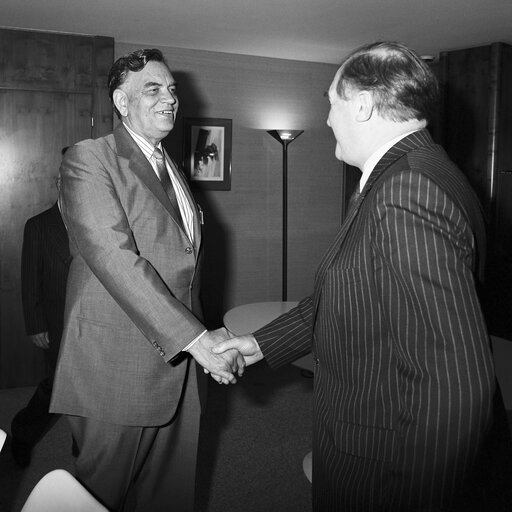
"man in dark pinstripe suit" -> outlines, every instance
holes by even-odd
[[[15,415],[11,425],[12,438],[11,447],[16,462],[23,467],[29,465],[32,448],[56,419],[56,415],[49,413],[49,406],[53,384],[53,380],[63,326],[64,309],[67,277],[71,258],[67,232],[56,201],[52,207],[27,220],[24,231],[21,268],[22,301],[26,333],[34,345],[44,351],[47,376],[38,385],[34,394],[27,405]]]
[[[475,478],[477,468],[490,475],[483,461],[491,429],[495,428],[493,403],[496,387],[490,343],[477,293],[478,277],[485,250],[484,224],[477,198],[465,178],[425,129],[437,98],[437,82],[428,67],[411,50],[397,43],[378,43],[355,50],[341,65],[329,90],[330,111],[327,122],[336,137],[336,157],[362,170],[360,186],[337,236],[317,270],[314,293],[291,311],[253,334],[219,344],[215,352],[235,347],[246,355],[248,365],[264,357],[273,368],[292,361],[312,349],[315,361],[313,456],[313,510],[325,512],[485,510],[481,480]]]

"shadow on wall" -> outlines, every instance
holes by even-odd
[[[223,326],[222,318],[225,310],[225,290],[230,266],[229,255],[229,237],[226,229],[226,225],[221,223],[217,202],[222,199],[223,191],[212,191],[196,190],[192,185],[191,189],[195,199],[203,211],[205,222],[203,229],[201,288],[201,296],[205,318],[205,324],[208,329],[213,329]],[[207,105],[201,96],[193,76],[188,73],[173,70],[170,62],[172,73],[177,83],[177,89],[180,104],[175,128],[163,142],[165,148],[171,156],[179,165],[183,167],[183,118],[188,117],[211,117]]]

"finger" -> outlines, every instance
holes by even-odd
[[[217,373],[212,373],[211,375],[219,384],[223,384],[236,383],[236,379],[234,375],[229,372],[225,371],[220,371]]]
[[[219,375],[222,379],[224,384],[235,384],[236,382],[236,378],[234,374],[224,371],[220,372],[219,371]]]
[[[236,363],[238,376],[242,376],[244,372],[245,368],[245,360],[243,356],[243,355],[238,352],[236,354]]]
[[[232,351],[230,354],[231,360],[231,371],[233,374],[238,372],[239,370],[239,360],[238,355],[240,354],[236,351]]]
[[[229,382],[231,381],[227,379],[229,378],[217,376],[216,375],[215,379],[218,383],[219,384],[229,385],[231,383],[235,383],[233,382]]]
[[[212,352],[216,354],[220,354],[232,349],[236,348],[236,344],[231,341],[232,340],[226,340],[228,341],[221,342],[217,344],[212,347]]]
[[[242,358],[242,362],[239,364],[238,371],[238,376],[241,377],[242,377],[245,371],[245,361],[243,357],[244,356],[239,356]]]

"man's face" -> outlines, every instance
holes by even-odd
[[[354,166],[355,163],[351,157],[351,154],[354,150],[355,138],[354,127],[354,110],[355,106],[350,91],[347,93],[349,98],[345,99],[339,96],[336,90],[339,77],[339,70],[329,89],[328,94],[330,105],[330,110],[328,115],[327,124],[332,130],[336,140],[336,148],[335,152],[336,158]]]
[[[156,146],[174,127],[179,102],[176,93],[176,84],[170,71],[164,63],[156,61],[149,61],[143,69],[137,72],[128,72],[127,79],[119,89],[125,93],[125,97],[119,96],[121,103],[116,105],[123,117],[123,121],[135,132]]]

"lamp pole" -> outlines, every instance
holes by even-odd
[[[300,135],[304,130],[269,130],[268,133],[279,142],[281,143],[283,149],[282,158],[282,301],[287,301],[287,242],[288,236],[287,234],[288,216],[288,145]]]

